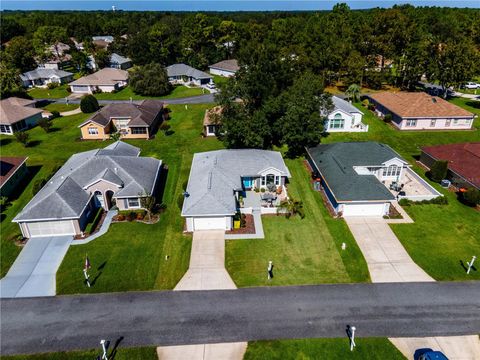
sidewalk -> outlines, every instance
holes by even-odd
[[[189,269],[174,289],[176,291],[207,290],[236,289],[236,286],[226,270],[224,265],[225,257],[225,246],[224,231],[218,230],[194,232],[193,237]],[[157,348],[157,354],[160,360],[216,360],[220,359],[231,360],[242,360],[247,347],[247,342],[240,342],[236,343],[204,344],[192,345],[170,346],[162,346]]]
[[[435,280],[426,273],[412,260],[388,224],[392,220],[388,221],[381,218],[350,217],[345,220],[366,260],[372,281],[373,282],[427,282]],[[470,336],[413,338],[392,338],[388,339],[409,359],[414,359],[415,350],[425,348],[442,351],[450,360],[471,360],[480,359],[480,338],[476,335]]]

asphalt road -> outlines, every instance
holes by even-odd
[[[171,99],[167,99],[161,100],[168,104],[195,104],[214,103],[214,94],[209,93],[210,94],[188,97]],[[131,100],[99,100],[99,105],[104,105],[112,103],[129,103]],[[34,99],[40,101],[47,101],[51,103],[58,103],[65,104],[66,102],[65,98],[61,98],[57,99]],[[68,102],[70,104],[80,104],[80,99],[69,99]],[[133,103],[138,103],[142,100],[134,100]]]
[[[246,341],[264,339],[331,337],[344,337],[347,324],[356,326],[358,337],[382,336],[395,337],[464,335],[480,333],[480,282],[433,283],[348,284],[290,287],[268,287],[218,291],[189,291],[137,292],[17,299],[1,299],[1,354],[33,353],[98,347],[98,341],[103,338],[113,341],[123,337],[122,346],[189,344]]]

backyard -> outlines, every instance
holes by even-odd
[[[198,87],[188,87],[180,85],[174,87],[170,94],[164,96],[156,97],[152,97],[135,94],[130,86],[128,86],[119,91],[115,93],[103,93],[95,94],[95,97],[99,100],[125,100],[160,99],[169,99],[196,96],[208,93],[208,91]]]
[[[28,95],[35,99],[55,99],[68,97],[71,93],[66,90],[70,86],[67,84],[65,84],[52,89],[51,89],[40,87],[35,87],[29,90],[28,91]]]

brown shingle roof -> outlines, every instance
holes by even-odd
[[[112,68],[105,68],[96,72],[80,78],[70,83],[70,85],[113,85],[121,81],[128,81],[128,71]]]
[[[425,117],[429,118],[436,117],[442,118],[449,117],[473,117],[473,114],[464,109],[453,104],[441,98],[429,95],[423,92],[382,92],[374,94],[367,95],[372,99],[379,103],[390,111],[401,117]]]
[[[480,188],[480,142],[475,143],[466,143],[442,145],[437,146],[423,147],[422,151],[437,160],[444,160],[448,161],[448,168],[464,178],[478,188]]]
[[[17,170],[27,159],[27,157],[1,157],[0,160],[0,187],[2,187],[7,181]]]
[[[31,107],[28,106],[33,104],[37,101],[13,97],[11,97],[0,101],[0,124],[5,125],[11,125],[22,120],[39,113],[40,113],[44,110]]]
[[[224,60],[209,66],[210,68],[214,68],[227,71],[235,72],[239,70],[240,68],[238,64],[238,61],[234,59],[229,59],[231,60]]]
[[[205,113],[203,123],[204,126],[210,125],[217,124],[214,118],[217,117],[212,115],[220,115],[222,111],[222,107],[220,106],[216,106],[216,107],[206,110]]]
[[[126,117],[131,119],[128,124],[128,126],[135,126],[148,127],[152,125],[159,112],[161,112],[163,107],[163,102],[158,100],[143,100],[140,104],[130,103],[114,103],[108,104],[79,126],[80,128],[91,121],[104,127],[108,125],[111,118],[120,117]]]

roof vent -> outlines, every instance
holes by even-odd
[[[207,186],[208,190],[210,190],[212,185],[212,172],[209,172],[208,177],[208,181]]]
[[[116,166],[114,169],[115,174],[116,173],[118,173],[118,169]]]
[[[432,96],[432,101],[433,103],[437,103],[437,100],[433,97]]]

